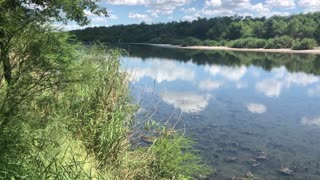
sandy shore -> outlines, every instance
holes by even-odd
[[[188,49],[208,50],[214,50],[233,51],[252,52],[261,52],[280,53],[286,53],[305,54],[320,54],[320,49],[319,47],[315,49],[309,50],[301,50],[283,49],[258,49],[240,48],[231,48],[223,46],[192,46],[184,47],[176,45],[164,44],[151,44],[145,43],[145,45],[148,45],[160,47],[169,48]]]

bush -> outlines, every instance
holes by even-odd
[[[267,42],[263,39],[254,38],[250,37],[250,38],[239,39],[234,41],[232,41],[231,45],[230,43],[231,47],[236,48],[264,48],[266,43]]]
[[[199,39],[191,37],[187,37],[189,38],[184,39],[181,44],[181,45],[185,47],[186,46],[201,46],[202,44],[202,43]]]
[[[224,40],[220,40],[218,43],[219,46],[225,46],[228,42]]]
[[[292,48],[292,49],[297,50],[301,50],[314,49],[317,45],[317,43],[315,39],[307,38],[302,39],[301,41],[297,40],[296,41],[293,47]]]
[[[218,46],[219,44],[217,41],[213,40],[207,40],[203,41],[202,45],[207,46]]]
[[[265,48],[270,49],[274,49],[287,48],[291,48],[293,46],[294,42],[294,41],[291,37],[287,36],[280,36],[282,37],[271,38],[273,39],[268,39],[267,43],[266,44]]]
[[[158,44],[162,42],[162,38],[158,37],[154,38],[152,38],[149,42],[149,43]]]
[[[170,40],[169,44],[176,45],[181,45],[182,44],[182,40],[178,39],[171,39],[171,42]]]

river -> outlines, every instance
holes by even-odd
[[[215,173],[210,175],[208,179],[230,179],[234,177],[241,177],[250,171],[256,179],[320,179],[320,56],[314,55],[302,55],[267,53],[257,53],[187,50],[139,45],[126,45],[128,55],[122,58],[122,67],[131,74],[131,91],[135,101],[141,105],[139,112],[141,118],[150,115],[157,121],[179,122],[177,128],[186,128],[186,134],[197,142],[195,146],[199,151],[206,163],[215,169]],[[290,170],[289,174],[279,171],[284,169]]]

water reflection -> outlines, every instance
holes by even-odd
[[[174,107],[179,109],[183,112],[192,113],[196,113],[201,111],[206,108],[207,104],[208,106],[208,101],[210,98],[210,96],[209,95],[205,95],[197,94],[190,92],[170,92],[166,93],[163,93],[161,96],[163,101],[169,104],[174,106]]]
[[[194,79],[194,73],[192,70],[182,66],[172,61],[171,61],[164,59],[159,59],[153,58],[155,59],[151,59],[147,62],[146,63],[144,67],[133,67],[132,72],[132,80],[135,81],[140,81],[140,79],[145,77],[149,77],[153,79],[157,82],[160,83],[164,81],[169,81],[182,80],[186,80],[190,81]]]
[[[311,96],[320,96],[320,85],[318,85],[309,89],[308,90],[308,94]]]
[[[185,50],[132,46],[129,51],[130,55],[124,58],[124,66],[133,74],[132,83],[132,93],[137,99],[141,96],[143,100],[141,106],[144,111],[148,111],[154,102],[159,102],[155,119],[167,119],[176,109],[182,112],[181,117],[187,128],[187,134],[198,142],[196,146],[208,164],[213,166],[217,171],[208,178],[213,179],[230,179],[234,176],[238,177],[251,171],[257,179],[320,179],[320,152],[320,119],[319,115],[320,99],[320,57],[313,55],[302,55],[251,53]],[[278,170],[283,167],[288,167],[294,171],[294,175],[290,177],[284,177]],[[148,89],[148,93],[141,95],[140,85],[144,89]],[[180,112],[175,116],[180,118]]]
[[[206,65],[204,69],[209,72],[212,76],[221,76],[226,78],[227,79],[234,81],[239,81],[246,73],[247,69],[245,66],[235,67],[220,66],[214,65]]]
[[[277,97],[281,94],[282,86],[283,88],[283,83],[280,81],[276,79],[265,79],[267,80],[263,80],[257,83],[256,86],[257,91],[261,92],[265,95],[269,97]]]
[[[248,105],[247,103],[247,108],[249,112],[254,113],[261,114],[266,112],[267,110],[266,106],[262,104],[253,103],[249,103]]]
[[[310,118],[304,117],[303,119],[302,117],[301,123],[304,125],[314,125],[320,127],[320,117],[314,118]]]
[[[200,90],[206,91],[210,91],[211,90],[220,88],[223,84],[222,82],[218,81],[211,80],[209,79],[204,79],[206,80],[202,80],[200,81],[198,86]]]
[[[256,86],[257,91],[261,92],[267,96],[270,97],[277,97],[280,95],[283,88],[287,88],[287,89],[294,85],[299,86],[303,86],[303,87],[311,85],[316,83],[319,82],[320,78],[317,76],[311,74],[307,74],[300,72],[291,73],[287,72],[286,68],[284,67],[279,67],[281,68],[276,68],[271,70],[271,78],[265,79],[257,83]],[[313,93],[312,91],[311,94]]]

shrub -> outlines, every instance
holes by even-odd
[[[317,44],[316,40],[309,38],[305,38],[300,41],[298,40],[297,39],[293,47],[292,48],[292,49],[297,50],[301,50],[314,49],[317,45]]]
[[[158,44],[162,42],[162,38],[158,37],[154,38],[153,38],[148,42],[151,43]]]
[[[181,44],[183,46],[198,46],[202,45],[202,43],[199,39],[191,37],[187,37],[189,38],[184,39]]]
[[[205,46],[218,46],[219,44],[217,41],[213,40],[205,40],[205,42],[204,40],[202,44]]]
[[[171,39],[171,42],[170,40],[169,44],[176,45],[181,45],[182,44],[182,40],[178,39]]]
[[[273,39],[268,39],[267,43],[266,44],[265,48],[270,49],[274,49],[287,48],[291,48],[293,46],[294,42],[294,41],[291,37],[287,36],[280,36],[282,37],[271,38]]]
[[[221,46],[225,46],[227,43],[228,42],[224,40],[220,40],[219,42],[218,40],[218,45]]]
[[[253,38],[251,37],[249,38],[240,39],[233,41],[232,40],[231,47],[236,48],[263,48],[265,46],[266,42],[264,39]]]

